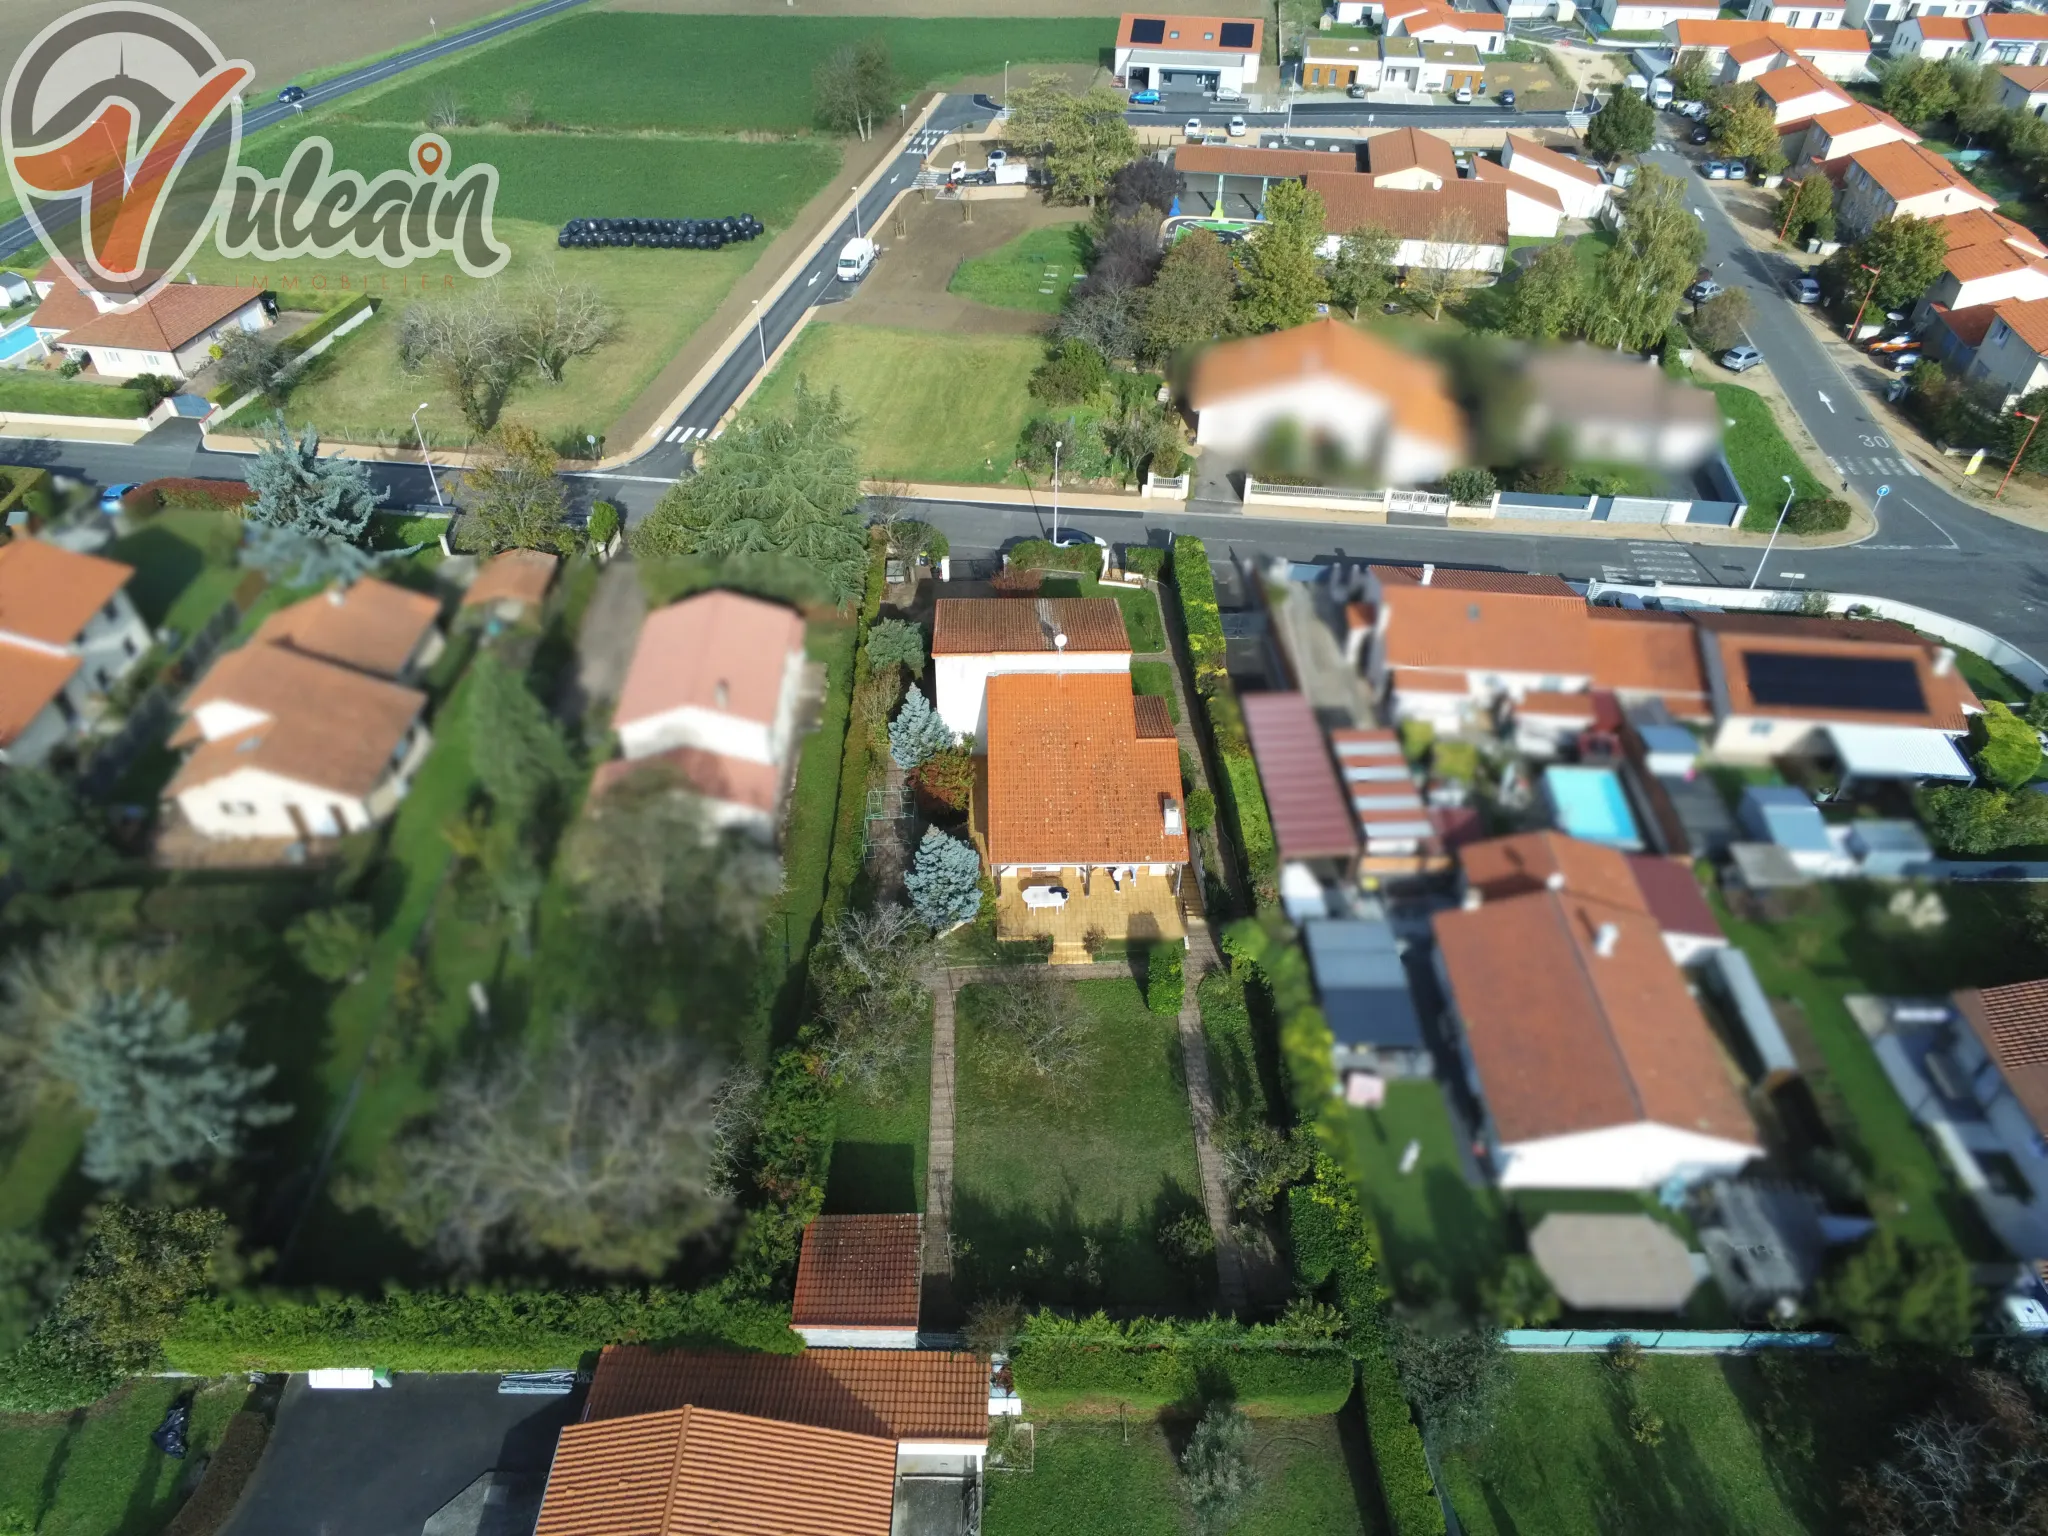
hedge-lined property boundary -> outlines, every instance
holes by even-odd
[[[822,916],[827,927],[837,921],[846,911],[865,859],[864,825],[867,783],[873,751],[869,731],[861,716],[860,699],[872,685],[866,651],[869,632],[879,613],[886,579],[886,544],[878,535],[872,539],[865,592],[860,606],[849,692],[849,717],[845,734],[838,795]]]
[[[1283,1323],[1246,1325],[1232,1318],[1185,1319],[1159,1318],[1112,1319],[1102,1313],[1073,1319],[1042,1310],[1026,1322],[1010,1358],[1016,1388],[1035,1412],[1064,1413],[1113,1412],[1119,1407],[1152,1413],[1171,1408],[1194,1412],[1205,1402],[1224,1395],[1250,1413],[1273,1417],[1323,1417],[1338,1412],[1351,1395],[1353,1370],[1344,1344],[1322,1333],[1304,1333]]]
[[[267,1446],[270,1425],[261,1414],[243,1409],[231,1418],[208,1461],[199,1485],[164,1530],[161,1536],[213,1536],[233,1513]]]

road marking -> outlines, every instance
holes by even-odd
[[[814,272],[807,281],[807,286],[814,285],[822,274]]]
[[[1831,414],[1835,414],[1835,408],[1830,398],[1825,392],[1817,391],[1818,398],[1823,405],[1827,406]]]
[[[1959,544],[1946,529],[1922,509],[1902,496],[1901,501],[1928,522],[1944,538],[1946,549],[1955,550],[1960,548]]]
[[[724,427],[721,426],[709,434],[710,440],[715,440],[723,435]]]
[[[680,439],[686,429],[680,426],[678,426],[669,433],[665,439],[667,443],[675,443]]]

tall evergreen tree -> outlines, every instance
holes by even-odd
[[[1325,209],[1321,196],[1297,181],[1277,181],[1268,188],[1263,211],[1265,220],[1248,241],[1244,267],[1244,288],[1240,301],[1244,322],[1250,329],[1277,330],[1303,324],[1315,318],[1317,306],[1328,298],[1329,290],[1318,267],[1316,251],[1324,236]]]
[[[952,745],[952,732],[917,685],[911,684],[896,717],[889,726],[891,756],[898,766],[908,773],[937,753]]]
[[[934,929],[945,929],[972,919],[980,912],[982,863],[972,847],[933,826],[927,830],[917,849],[912,868],[905,874],[905,886],[917,917]]]
[[[318,431],[308,423],[294,440],[280,411],[263,430],[258,451],[244,473],[255,494],[244,515],[252,523],[312,534],[351,544],[361,543],[373,512],[383,498],[370,483],[365,464],[343,456],[320,457]]]
[[[524,827],[537,813],[546,810],[575,770],[563,731],[520,676],[488,653],[474,663],[467,685],[472,763],[478,779],[501,815],[513,826]]]

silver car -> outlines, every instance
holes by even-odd
[[[1734,372],[1740,373],[1756,366],[1763,361],[1760,351],[1752,345],[1742,344],[1730,349],[1721,356],[1720,360],[1723,366]]]

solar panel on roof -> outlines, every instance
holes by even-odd
[[[1226,48],[1250,48],[1253,42],[1254,28],[1250,23],[1223,23],[1220,29],[1220,45]]]
[[[1165,23],[1163,19],[1138,18],[1131,23],[1130,41],[1135,44],[1156,44],[1164,41]]]
[[[1907,658],[1830,656],[1749,651],[1742,657],[1751,697],[1763,705],[1866,709],[1879,712],[1909,714],[1925,713],[1927,706],[1915,666]]]

